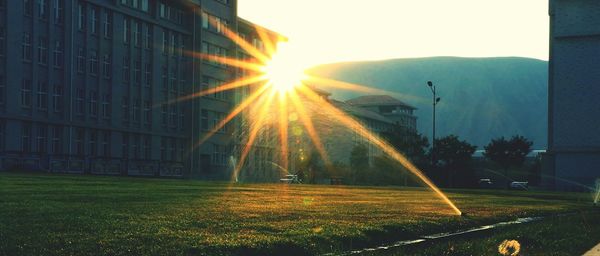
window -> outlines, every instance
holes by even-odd
[[[62,100],[63,94],[63,89],[62,85],[54,85],[53,96],[52,95],[53,108],[54,112],[58,113],[61,112],[62,112],[63,106]]]
[[[141,10],[145,12],[148,12],[149,10],[149,5],[148,0],[140,0]]]
[[[111,13],[107,10],[106,10],[103,15],[104,16],[103,21],[103,34],[105,38],[111,38],[112,36],[112,17]]]
[[[122,133],[122,158],[127,159],[129,155],[129,134],[125,133]]]
[[[140,46],[141,36],[141,26],[140,22],[134,21],[133,22],[133,34],[134,32],[133,41],[135,46],[138,47]]]
[[[43,37],[39,37],[38,46],[38,63],[43,65],[47,65],[48,61],[48,42],[47,38]]]
[[[102,98],[102,117],[106,119],[109,119],[111,115],[111,95],[109,94],[104,94]]]
[[[48,104],[48,89],[47,82],[45,81],[38,81],[37,100],[37,108],[40,110],[47,110]]]
[[[85,15],[85,8],[83,4],[84,3],[79,2],[78,5],[78,29],[81,31],[85,30],[85,20],[86,22]]]
[[[106,54],[103,57],[103,69],[102,67],[103,76],[108,79],[111,77],[111,62],[110,55]]]
[[[152,47],[152,40],[153,42],[152,35],[152,30],[150,25],[149,24],[145,24],[147,25],[144,25],[145,33],[144,31],[145,35],[146,39],[145,38],[144,45],[145,49],[151,49]]]
[[[39,12],[38,13],[38,17],[43,20],[47,20],[48,16],[48,0],[37,0],[38,2],[38,8]]]
[[[45,153],[47,150],[47,128],[45,125],[42,125],[38,126],[38,127],[36,143],[36,147],[37,151],[41,153]]]
[[[27,33],[24,33],[22,37],[22,57],[24,61],[31,61],[32,59],[32,46],[31,35]]]
[[[76,100],[75,104],[76,112],[78,115],[83,115],[85,111],[84,106],[85,97],[85,93],[84,89],[80,88],[77,88],[76,93]]]
[[[90,33],[94,35],[97,34],[98,24],[98,19],[97,8],[95,7],[91,7],[90,9],[91,23]]]
[[[171,110],[170,115],[169,122],[171,126],[176,126],[177,115],[177,111],[176,106],[171,106]]]
[[[105,157],[110,157],[111,155],[111,146],[110,148],[111,135],[110,131],[104,131],[102,134],[102,155]]]
[[[208,110],[204,109],[202,109],[201,112],[201,128],[203,131],[207,131],[209,130],[208,121]]]
[[[149,124],[151,123],[152,116],[151,107],[152,109],[151,102],[149,101],[145,101],[144,104],[144,123]]]
[[[166,126],[168,121],[168,107],[167,103],[162,103],[161,106],[161,122],[163,126]]]
[[[209,17],[207,13],[206,12],[202,12],[201,16],[202,24],[202,28],[207,29],[209,28]]]
[[[168,69],[167,67],[163,65],[161,68],[162,72],[161,71],[162,83],[163,90],[167,90],[168,88]]]
[[[138,122],[139,120],[140,102],[140,100],[139,99],[135,99],[133,103],[133,107],[132,118],[134,122]]]
[[[125,82],[129,82],[130,80],[130,58],[126,56],[123,59],[123,81]]]
[[[164,2],[160,2],[159,7],[159,15],[161,18],[165,18],[166,16],[166,8],[167,8],[165,3]]]
[[[30,152],[31,150],[31,124],[23,122],[22,125],[22,129],[21,134],[22,132],[21,148],[23,152]]]
[[[167,145],[167,138],[162,137],[161,139],[160,152],[160,157],[162,161],[166,161],[167,159],[166,160],[167,155],[166,151]]]
[[[52,143],[51,147],[52,149],[52,153],[57,154],[62,154],[62,148],[63,132],[62,127],[58,126],[54,126],[52,130]]]
[[[128,122],[129,120],[129,116],[130,112],[129,108],[129,98],[125,96],[125,97],[122,98],[122,108],[123,120],[124,122]]]
[[[92,50],[90,53],[90,71],[89,69],[90,74],[95,75],[98,73],[98,59],[97,52],[96,50]]]
[[[62,44],[60,40],[56,40],[54,46],[53,59],[53,63],[54,67],[61,68],[62,68],[63,64],[63,59],[64,57]]]
[[[171,161],[175,161],[176,159],[176,153],[177,145],[176,141],[178,141],[174,138],[171,138],[170,149],[169,147],[170,153],[170,159]]]
[[[177,70],[176,66],[173,66],[171,70],[170,79],[170,87],[172,91],[176,91],[177,83]]]
[[[90,133],[89,145],[90,151],[89,151],[91,156],[97,156],[97,144],[98,138],[97,133],[95,130],[91,130]]]
[[[0,75],[0,106],[5,104],[6,86],[5,76],[1,74]]]
[[[135,84],[140,84],[141,82],[141,62],[138,60],[137,59],[134,63],[134,80]]]
[[[54,0],[54,8],[53,6],[54,12],[54,23],[57,24],[63,24],[64,20],[64,0]]]
[[[227,155],[226,146],[223,145],[213,144],[213,151],[212,164],[215,165],[226,165],[227,163]]]
[[[139,142],[140,144],[139,134],[133,134],[132,150],[133,154],[133,159],[139,159]]]
[[[77,72],[80,73],[84,73],[85,69],[85,52],[83,48],[78,48],[77,65]]]
[[[0,26],[0,57],[6,56],[5,55],[5,48],[6,50],[5,44],[6,38],[5,34],[5,30],[4,26]]]
[[[171,33],[170,40],[170,54],[173,55],[177,46],[176,44],[177,40],[176,41],[177,35],[175,33]]]
[[[123,41],[125,44],[129,44],[130,41],[129,20],[130,19],[126,18],[123,21]]]
[[[145,85],[148,87],[150,87],[152,82],[152,64],[150,63],[146,63],[145,66],[145,71],[144,69],[145,75]]]
[[[33,12],[33,1],[35,0],[23,0],[24,11],[24,15],[28,16],[32,16]]]
[[[151,145],[152,137],[150,136],[145,136],[144,139],[143,148],[144,146],[143,152],[144,150],[144,158],[148,160],[152,159],[151,158]]]
[[[30,108],[31,106],[31,92],[32,94],[31,80],[27,79],[23,79],[22,81],[21,94],[21,106],[25,108]]]
[[[163,29],[162,32],[162,46],[161,51],[164,55],[165,54],[167,53],[168,43],[168,31],[165,29]]]
[[[98,110],[98,103],[97,92],[93,91],[90,91],[89,108],[90,115],[93,117],[97,116]]]
[[[75,131],[75,146],[76,154],[80,156],[83,156],[85,152],[84,142],[85,138],[85,130],[82,128],[77,128]]]

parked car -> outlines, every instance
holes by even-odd
[[[298,175],[293,175],[289,174],[291,175],[286,175],[282,178],[280,180],[281,183],[294,184],[300,184],[300,180],[298,179]]]
[[[514,181],[510,183],[510,187],[511,189],[522,190],[528,190],[528,182]]]
[[[481,188],[491,188],[493,184],[494,183],[490,180],[492,179],[487,178],[483,178],[478,181],[478,186]]]

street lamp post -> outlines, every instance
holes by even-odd
[[[435,141],[436,121],[436,106],[439,102],[441,97],[437,97],[436,92],[436,88],[431,81],[428,81],[427,84],[430,89],[432,93],[433,98],[432,99],[433,109],[433,113],[432,134],[432,149],[431,158],[432,166],[435,166]]]

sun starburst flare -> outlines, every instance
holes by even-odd
[[[189,56],[211,62],[219,63],[247,71],[252,74],[211,88],[207,88],[177,99],[173,102],[189,100],[223,91],[240,89],[247,86],[252,92],[244,99],[225,117],[195,143],[195,147],[203,143],[242,113],[247,113],[249,118],[247,138],[239,142],[243,147],[239,153],[239,158],[233,169],[231,179],[237,181],[239,173],[244,167],[247,159],[261,132],[267,125],[267,119],[272,119],[279,133],[277,137],[279,142],[280,148],[279,166],[287,169],[289,164],[288,154],[289,112],[293,109],[307,133],[312,143],[324,162],[329,163],[329,158],[310,114],[306,109],[302,101],[306,100],[319,106],[322,112],[332,116],[336,121],[354,131],[373,145],[402,165],[428,187],[456,213],[460,215],[460,211],[448,197],[425,175],[404,156],[358,121],[319,96],[313,89],[312,85],[329,88],[371,93],[398,94],[366,86],[334,80],[304,73],[306,66],[299,61],[304,57],[289,48],[289,44],[279,37],[274,39],[263,27],[255,26],[257,34],[264,43],[264,50],[255,47],[237,34],[225,26],[221,26],[222,33],[254,59],[248,61],[203,53],[187,52]],[[210,19],[211,24],[218,24],[214,19]]]

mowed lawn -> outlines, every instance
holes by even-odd
[[[429,190],[421,188],[327,186],[270,184],[234,184],[199,181],[87,176],[0,173],[0,255],[263,255],[267,254],[308,255],[342,251],[444,231],[453,231],[469,227],[528,216],[552,215],[567,212],[594,212],[589,194],[580,193],[517,192],[482,190],[452,190],[447,194],[467,216],[458,216]]]

